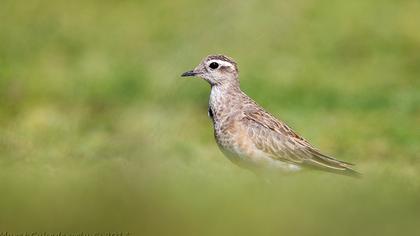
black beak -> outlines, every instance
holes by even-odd
[[[192,70],[188,71],[182,74],[181,77],[186,77],[195,76],[197,73]]]

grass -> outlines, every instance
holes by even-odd
[[[29,1],[21,2],[4,0],[0,12],[0,232],[20,233],[25,232],[129,232],[133,235],[373,235],[417,235],[420,216],[420,131],[420,68],[419,1],[315,1],[303,0],[288,2],[228,1],[199,2],[190,0],[172,1]],[[309,172],[281,178],[269,185],[252,174],[233,165],[217,149],[207,115],[208,85],[197,79],[179,79],[181,73],[192,68],[209,53],[224,53],[238,60],[243,90],[274,114],[283,119],[320,149],[340,159],[356,163],[364,178],[357,180],[325,173]]]

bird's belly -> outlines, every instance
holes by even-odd
[[[239,129],[230,132],[230,129],[222,129],[216,130],[215,128],[215,135],[216,141],[219,147],[226,157],[235,164],[241,167],[253,170],[272,170],[276,171],[278,170],[287,172],[292,171],[300,170],[300,167],[296,165],[278,160],[276,160],[257,148],[255,146],[251,139],[248,137],[247,133],[243,132]]]

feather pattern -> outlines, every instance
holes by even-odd
[[[261,150],[273,159],[281,161],[300,165],[311,168],[324,170],[332,172],[353,175],[357,175],[357,172],[351,169],[351,163],[337,160],[321,153],[316,149],[307,141],[301,137],[285,124],[279,121],[266,112],[256,111],[256,113],[246,114],[242,121],[249,131],[249,133],[255,134],[250,137],[250,141],[254,143],[257,148]]]

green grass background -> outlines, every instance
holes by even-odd
[[[163,0],[159,1],[27,1],[1,0],[0,9],[0,232],[130,232],[137,235],[420,235],[420,2],[415,0],[327,1],[323,0],[271,1],[242,0],[224,1]],[[280,177],[272,184],[266,183],[254,175],[231,164],[219,151],[213,139],[211,124],[207,116],[209,85],[198,79],[180,79],[179,74],[196,66],[203,57],[214,53],[225,53],[238,61],[242,89],[271,112],[283,120],[325,152],[340,159],[356,163],[364,178],[358,180],[326,173],[310,172]]]

